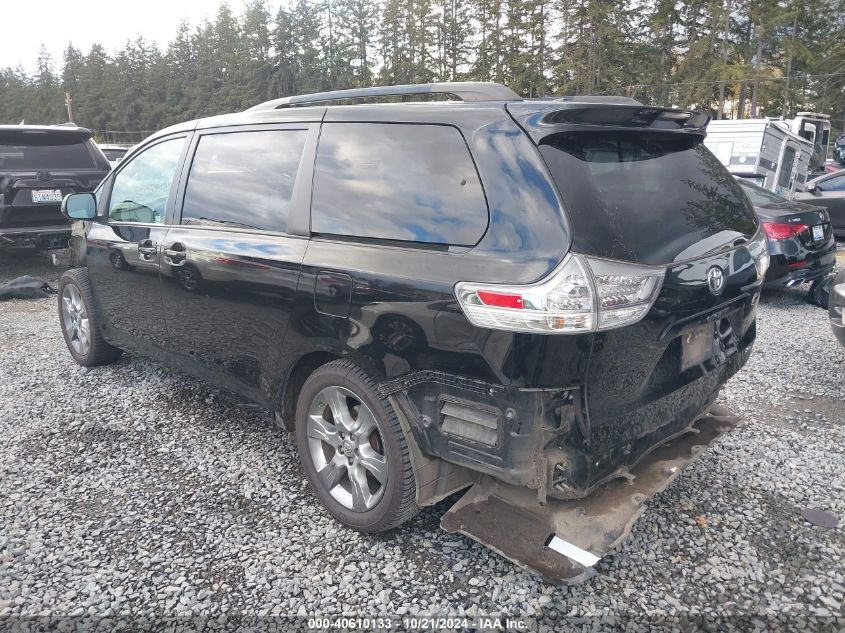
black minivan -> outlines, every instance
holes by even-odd
[[[61,327],[73,358],[85,367],[109,363],[127,349],[203,378],[265,407],[295,436],[305,473],[322,504],[345,525],[371,533],[398,526],[416,512],[485,476],[532,491],[540,499],[580,499],[608,480],[623,476],[649,452],[689,430],[713,403],[721,387],[748,359],[755,337],[755,310],[768,263],[767,245],[752,208],[733,178],[702,144],[708,117],[697,112],[646,106],[627,98],[589,97],[525,100],[498,83],[448,83],[349,90],[277,99],[242,112],[176,125],[150,137],[131,152],[94,193],[68,195],[63,206],[68,217],[88,221],[81,268],[67,272],[59,282]],[[375,97],[427,94],[427,102],[374,102]]]

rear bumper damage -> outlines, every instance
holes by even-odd
[[[786,287],[790,287],[824,277],[834,271],[836,264],[835,249],[835,243],[832,248],[823,253],[797,261],[789,261],[782,255],[773,256],[771,265],[763,288],[769,289]]]
[[[744,365],[751,353],[753,336],[735,346],[730,356],[707,370],[692,368],[686,372],[696,377],[642,405],[597,417],[586,408],[584,386],[571,386],[554,389],[511,387],[433,370],[418,371],[378,385],[382,395],[388,398],[405,426],[406,434],[421,454],[444,465],[422,477],[421,485],[433,493],[418,494],[419,505],[430,505],[484,474],[508,485],[527,488],[542,504],[549,498],[568,500],[585,498],[607,481],[628,476],[630,471],[646,454],[689,429],[691,423],[712,407],[721,386]],[[454,473],[466,469],[472,477],[459,478]]]
[[[30,227],[6,227],[0,226],[0,247],[7,246],[30,246],[38,248],[67,248],[71,234],[71,228],[69,224],[57,225]]]
[[[441,525],[447,531],[467,535],[519,565],[537,571],[548,581],[576,584],[593,577],[595,564],[630,534],[633,524],[644,511],[648,500],[666,488],[685,466],[693,461],[722,435],[736,427],[740,420],[724,408],[715,406],[691,424],[677,437],[660,445],[643,457],[625,475],[602,484],[587,497],[576,500],[547,499],[543,504],[535,492],[524,486],[513,486],[483,475],[442,518]]]

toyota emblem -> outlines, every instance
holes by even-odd
[[[708,270],[707,275],[708,286],[711,293],[716,296],[720,295],[724,289],[724,274],[722,269],[718,266],[713,266]]]

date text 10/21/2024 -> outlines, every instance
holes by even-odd
[[[528,631],[530,627],[527,621],[519,618],[488,616],[465,617],[411,616],[391,617],[344,617],[326,618],[316,617],[308,619],[308,629],[322,631],[339,630],[389,630],[422,631],[458,630],[491,631]]]

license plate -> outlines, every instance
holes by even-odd
[[[33,190],[31,193],[33,203],[45,203],[62,202],[62,194],[61,190],[57,189],[55,190]]]
[[[683,333],[682,338],[682,348],[681,371],[685,371],[700,364],[714,356],[715,326],[712,322],[692,328]]]
[[[824,239],[824,229],[822,225],[817,225],[812,227],[812,237],[813,241],[818,241]]]

